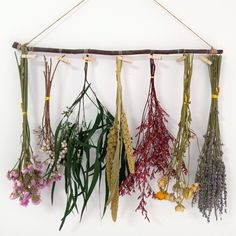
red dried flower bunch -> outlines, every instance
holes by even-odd
[[[136,211],[140,210],[142,214],[149,222],[148,213],[146,207],[148,198],[154,198],[154,191],[150,184],[150,181],[155,178],[158,172],[165,174],[170,159],[171,153],[170,146],[174,139],[166,127],[167,118],[167,114],[161,107],[156,94],[154,77],[155,75],[156,66],[153,58],[150,59],[151,76],[148,96],[142,117],[141,125],[137,128],[138,132],[136,136],[138,139],[136,148],[134,152],[134,156],[136,157],[135,170],[135,174],[129,174],[127,178],[121,183],[120,190],[120,195],[130,194],[138,190],[140,193],[138,197],[139,203]]]

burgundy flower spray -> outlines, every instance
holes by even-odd
[[[150,181],[155,178],[157,173],[160,172],[164,174],[168,166],[169,160],[171,155],[170,146],[173,141],[173,137],[172,136],[165,126],[167,121],[167,114],[162,108],[157,98],[155,87],[155,82],[154,77],[156,68],[155,63],[153,58],[150,59],[151,76],[148,96],[142,117],[141,125],[137,128],[138,132],[136,136],[138,139],[136,148],[134,154],[136,158],[135,169],[135,174],[130,174],[122,183],[120,187],[120,195],[130,194],[138,190],[140,194],[139,194],[138,198],[139,204],[135,211],[141,211],[142,215],[149,221],[148,213],[146,207],[148,198],[154,198],[154,191],[150,184]]]

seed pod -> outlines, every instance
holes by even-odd
[[[176,202],[176,199],[174,194],[172,193],[170,194],[169,195],[169,201],[172,202]]]
[[[121,120],[122,136],[124,141],[126,153],[127,155],[127,159],[130,173],[133,174],[134,172],[134,164],[133,151],[131,139],[131,135],[129,133],[128,123],[127,120],[126,115],[124,111],[122,111]]]
[[[111,178],[112,164],[113,162],[116,149],[117,131],[115,127],[117,122],[114,121],[114,123],[112,127],[111,127],[108,135],[107,146],[106,164],[106,171],[108,186],[110,190],[111,187]]]
[[[178,212],[184,212],[185,208],[184,205],[181,204],[177,204],[176,208],[175,206],[175,211]]]
[[[117,218],[118,209],[119,199],[119,187],[117,187],[115,193],[111,202],[111,212],[113,221],[115,222]]]
[[[200,189],[200,184],[199,183],[195,183],[190,186],[190,187],[194,192],[195,193],[199,191]]]
[[[168,183],[168,177],[163,177],[159,179],[158,182],[158,187],[161,188],[165,188]]]

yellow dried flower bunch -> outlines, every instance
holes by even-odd
[[[188,153],[188,157],[190,161],[190,155],[189,148],[191,140],[195,135],[190,127],[191,122],[190,101],[190,89],[193,67],[193,56],[188,54],[189,55],[185,55],[184,66],[184,81],[183,102],[181,112],[181,116],[179,124],[179,129],[173,147],[172,160],[170,161],[166,175],[158,180],[158,186],[160,190],[156,195],[156,198],[160,200],[168,200],[177,204],[175,208],[176,212],[183,212],[185,209],[184,205],[182,204],[184,200],[192,200],[195,194],[199,191],[200,187],[199,183],[189,184],[189,180],[186,180],[186,175],[189,175],[188,171],[186,167],[185,162],[186,153]],[[172,189],[173,193],[168,193],[169,184],[171,177],[173,177],[174,183]]]
[[[107,204],[111,203],[111,209],[112,217],[113,221],[116,221],[117,217],[119,198],[119,177],[121,165],[121,160],[124,146],[129,169],[130,173],[134,174],[134,163],[133,150],[132,145],[131,136],[129,132],[128,124],[125,112],[123,107],[122,96],[121,75],[122,61],[117,58],[116,63],[117,68],[116,72],[117,82],[116,111],[115,119],[113,125],[110,129],[108,136],[107,150],[106,161],[106,172],[107,180],[109,191],[109,196]]]
[[[169,178],[166,176],[164,176],[160,178],[157,183],[159,190],[155,195],[155,198],[159,200],[167,200],[171,202],[173,202],[177,204],[175,208],[176,212],[183,212],[185,209],[184,205],[182,204],[184,200],[193,200],[195,194],[200,190],[200,186],[199,183],[196,183],[189,185],[185,188],[186,184],[182,183],[184,182],[176,182],[176,183],[172,188],[173,192],[172,193],[168,193],[167,191],[169,183]]]

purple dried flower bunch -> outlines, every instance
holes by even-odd
[[[32,160],[27,163],[25,163],[24,168],[20,170],[19,167],[9,171],[7,175],[9,180],[13,181],[13,191],[10,196],[11,199],[19,199],[19,201],[22,206],[27,206],[31,200],[34,205],[38,205],[41,201],[41,189],[51,184],[51,182],[60,180],[61,176],[60,175],[54,176],[54,178],[49,180],[45,180],[43,177],[43,163],[37,160],[37,157],[32,157]]]
[[[223,158],[222,146],[221,139],[218,113],[218,98],[220,90],[219,87],[220,76],[222,56],[218,55],[212,55],[208,58],[212,63],[209,67],[210,79],[212,94],[210,111],[207,131],[204,137],[205,141],[200,154],[198,164],[198,169],[196,175],[196,181],[199,182],[201,187],[199,193],[194,197],[193,203],[197,203],[199,210],[202,214],[207,220],[209,223],[212,213],[214,213],[217,221],[219,217],[221,218],[222,214],[226,213],[227,201],[226,176],[226,170]]]

